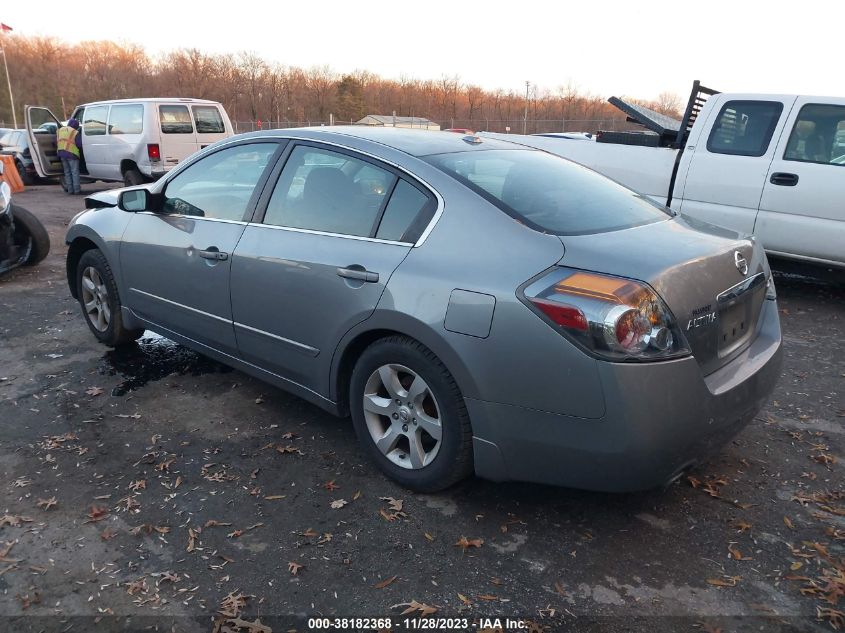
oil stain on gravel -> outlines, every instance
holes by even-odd
[[[155,333],[146,330],[143,337],[133,344],[111,350],[104,355],[98,370],[101,375],[119,375],[125,379],[111,391],[111,396],[122,396],[143,386],[152,381],[156,381],[173,374],[195,376],[213,373],[228,373],[233,369],[197,353]]]

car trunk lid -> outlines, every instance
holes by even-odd
[[[766,289],[768,271],[763,249],[750,238],[745,238],[734,232],[684,218],[668,220],[618,231],[576,236],[560,236],[567,252],[558,264],[635,279],[648,283],[667,303],[705,376],[727,364],[753,341]]]

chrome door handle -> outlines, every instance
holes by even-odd
[[[199,250],[199,256],[204,259],[220,261],[224,261],[228,259],[228,253],[219,251],[216,249],[210,249],[206,250]]]
[[[369,283],[377,283],[379,280],[379,274],[376,272],[371,272],[364,269],[354,268],[337,268],[337,274],[343,278],[363,281]]]

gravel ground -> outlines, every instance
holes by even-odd
[[[111,351],[95,342],[66,286],[64,264],[66,223],[84,204],[53,185],[33,187],[15,197],[47,224],[53,243],[48,260],[0,279],[0,631],[311,631],[306,617],[390,617],[393,631],[424,626],[410,616],[451,617],[471,630],[680,631],[825,631],[845,626],[845,485],[843,481],[845,401],[845,291],[842,284],[791,270],[776,277],[786,349],[784,373],[771,402],[748,427],[718,455],[666,490],[626,495],[606,495],[519,483],[495,484],[474,478],[436,496],[413,494],[386,480],[362,455],[348,420],[339,420],[298,399],[153,335],[128,350]],[[386,622],[358,622],[351,628],[386,628]]]

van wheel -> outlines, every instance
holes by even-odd
[[[130,330],[124,327],[122,320],[121,303],[116,283],[108,262],[102,252],[95,248],[85,252],[79,260],[76,273],[77,295],[85,320],[92,332],[99,341],[113,347],[129,343],[141,337],[143,329]]]
[[[444,489],[468,476],[473,470],[472,433],[469,419],[462,396],[452,375],[434,354],[418,342],[403,336],[392,336],[375,342],[363,352],[352,373],[350,385],[350,408],[356,433],[360,441],[382,471],[400,484],[415,491],[432,492]]]
[[[135,168],[129,168],[124,173],[124,185],[128,187],[133,186],[144,184],[145,180],[142,174]]]

